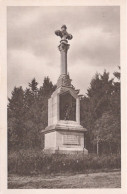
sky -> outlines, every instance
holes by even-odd
[[[60,74],[60,54],[58,47],[60,41],[60,37],[56,36],[54,32],[56,30],[60,30],[62,25],[66,24],[68,33],[73,34],[73,39],[69,41],[70,47],[68,51],[68,71],[73,84],[76,89],[80,89],[80,94],[85,94],[90,84],[91,79],[94,77],[95,73],[102,73],[105,69],[110,73],[110,77],[112,77],[114,71],[117,71],[120,64],[120,11],[119,6],[83,6],[79,7],[67,6],[29,7],[18,6],[14,7],[12,6],[7,8],[7,58],[8,80],[8,97],[10,97],[11,93],[15,86],[17,87],[21,86],[25,89],[34,77],[41,86],[43,83],[44,77],[48,76],[55,85]]]

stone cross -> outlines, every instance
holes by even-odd
[[[69,48],[70,45],[68,44],[68,40],[70,40],[74,37],[72,35],[67,32],[67,28],[66,25],[64,25],[61,27],[61,31],[59,30],[55,31],[55,33],[56,35],[61,37],[60,45],[58,47],[61,54],[61,75],[67,75],[67,52]]]
[[[66,25],[63,25],[61,28],[61,32],[60,30],[56,30],[55,33],[56,35],[61,37],[61,40],[67,42],[67,39],[70,40],[74,37],[66,31],[67,29]]]

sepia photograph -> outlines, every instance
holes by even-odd
[[[63,6],[35,7],[11,6],[7,8],[7,67],[8,89],[8,108],[7,112],[8,126],[8,189],[12,189],[71,188],[121,188],[121,150],[120,87],[120,6],[90,6],[69,7]]]
[[[123,43],[121,25],[121,6],[116,4],[112,5],[73,5],[31,5],[24,6],[25,5],[6,5],[6,21],[7,69],[7,127],[6,131],[7,137],[6,146],[0,154],[0,162],[3,158],[8,161],[3,165],[2,174],[6,165],[7,174],[3,175],[3,179],[7,181],[5,192],[16,193],[17,188],[24,193],[37,189],[37,192],[53,191],[57,193],[59,189],[69,191],[68,189],[83,189],[82,193],[86,191],[90,194],[95,189],[117,189],[115,194],[122,194],[123,180],[123,170],[125,159],[122,154],[126,152],[123,146],[125,133],[123,117],[122,116],[124,111],[122,101],[124,73],[123,62],[123,49],[121,53]],[[4,152],[6,156],[1,156]]]

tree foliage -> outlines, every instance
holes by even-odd
[[[13,91],[12,92],[12,96],[7,100],[9,101],[8,106],[8,148],[10,149],[31,148],[43,147],[43,135],[39,133],[47,126],[47,119],[48,121],[47,113],[48,99],[53,91],[55,90],[56,86],[52,84],[52,83],[48,77],[47,76],[44,80],[43,85],[38,88],[38,84],[35,78],[29,84],[28,89],[27,87],[24,91],[21,87],[15,87]]]
[[[109,73],[105,71],[104,72],[101,76],[101,74],[96,74],[94,78],[93,78],[87,91],[87,96],[84,97],[81,102],[82,106],[81,107],[81,121],[84,127],[88,128],[87,138],[88,142],[87,143],[88,149],[93,152],[97,152],[98,154],[105,153],[111,153],[116,152],[114,153],[120,152],[120,136],[121,132],[120,127],[120,75],[119,71],[114,73],[114,78],[112,79],[109,78]]]

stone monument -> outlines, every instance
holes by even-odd
[[[59,50],[61,55],[61,73],[58,79],[57,83],[57,87],[56,89],[51,96],[51,97],[48,101],[48,126],[41,132],[43,132],[45,136],[44,151],[48,153],[56,153],[56,152],[68,154],[68,153],[72,153],[83,152],[84,154],[88,154],[88,150],[84,148],[84,139],[85,133],[87,130],[80,125],[80,99],[79,90],[75,90],[74,86],[71,84],[71,80],[68,74],[67,73],[67,52],[69,48],[68,40],[70,40],[73,38],[72,35],[67,32],[67,26],[63,25],[60,32],[60,30],[55,31],[56,35],[61,37],[60,45],[58,47]]]

